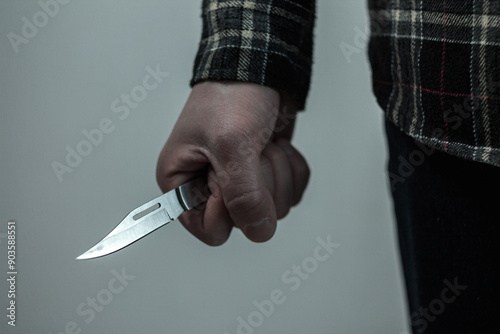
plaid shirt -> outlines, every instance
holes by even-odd
[[[374,93],[386,116],[406,133],[422,143],[460,157],[500,166],[500,0],[368,0],[372,31],[369,48]],[[285,91],[296,99],[303,109],[309,88],[311,73],[315,0],[203,0],[203,33],[193,72],[192,85],[203,80],[239,80],[257,83]]]
[[[370,12],[372,32],[369,54],[373,72],[373,88],[379,104],[385,111],[388,118],[415,139],[430,146],[460,157],[500,166],[500,0],[375,0],[370,2]]]
[[[315,8],[313,0],[204,0],[202,7],[203,29],[199,50],[196,58],[191,85],[206,79],[247,81],[264,85],[286,92],[297,101],[303,109],[310,84],[312,57],[313,29]]]

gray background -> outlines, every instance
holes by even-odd
[[[201,29],[200,0],[176,1],[74,0],[60,9],[16,54],[7,36],[10,31],[20,35],[24,16],[30,21],[41,8],[36,0],[0,1],[0,233],[1,265],[0,304],[6,313],[6,222],[15,219],[18,229],[17,328],[8,327],[5,314],[0,317],[0,333],[60,333],[73,321],[83,333],[237,333],[238,317],[246,318],[256,310],[253,302],[268,299],[272,290],[282,290],[286,299],[253,333],[401,333],[407,331],[403,288],[385,170],[386,152],[381,113],[371,93],[365,46],[360,44],[355,32],[368,28],[365,1],[319,1],[313,82],[306,113],[300,114],[294,144],[306,155],[313,174],[303,203],[281,222],[274,238],[266,244],[252,244],[236,230],[226,244],[215,249],[200,243],[176,221],[121,252],[93,261],[75,261],[75,257],[93,245],[133,208],[160,194],[154,178],[156,159],[190,91],[188,83]],[[115,128],[79,165],[59,182],[51,166],[54,161],[64,163],[67,145],[73,148],[84,138],[81,131],[95,129],[103,118],[109,118]],[[110,108],[112,101],[141,84],[148,66],[159,67],[170,75],[123,121]],[[329,236],[341,246],[294,291],[282,279],[283,273],[313,254],[318,238]],[[135,278],[91,319],[77,313],[78,306],[89,298],[104,297],[114,270],[123,270]],[[340,46],[350,44],[357,52],[346,58]]]

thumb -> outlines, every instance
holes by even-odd
[[[277,217],[274,203],[268,183],[272,178],[272,170],[269,163],[262,160],[257,153],[244,155],[238,154],[227,154],[227,150],[224,159],[214,166],[217,182],[222,194],[223,200],[227,210],[235,226],[241,229],[247,238],[255,242],[263,242],[268,240],[274,235],[276,228]]]

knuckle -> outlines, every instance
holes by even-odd
[[[169,181],[170,179],[168,176],[168,172],[166,168],[162,165],[158,165],[157,169],[156,170],[156,179],[157,183],[162,191],[166,191],[170,189],[171,185]]]
[[[298,162],[295,166],[298,176],[302,179],[303,179],[307,180],[309,177],[311,173],[310,167],[309,166],[305,159],[301,158],[299,164]]]
[[[170,153],[166,146],[164,147],[157,161],[155,174],[157,183],[162,191],[166,191],[170,189],[174,186],[173,180],[173,176],[175,169],[174,163],[176,159],[169,159]]]
[[[264,204],[264,200],[261,194],[258,190],[254,189],[244,192],[242,192],[227,199],[226,202],[226,207],[230,213],[237,214],[246,214],[258,210]]]

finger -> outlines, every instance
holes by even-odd
[[[170,145],[167,141],[160,154],[157,162],[156,171],[156,179],[160,188],[164,193],[181,185],[201,175],[200,173],[204,172],[209,164],[208,159],[198,150],[193,150],[183,146],[175,147],[175,145]]]
[[[270,161],[274,178],[274,189],[273,198],[276,209],[278,219],[285,217],[288,213],[292,204],[294,188],[292,171],[289,160],[284,151],[275,143],[269,143],[264,150],[262,154]]]
[[[210,183],[211,175],[210,170],[207,175],[209,183],[210,193],[205,194],[208,198],[207,203],[199,208],[195,208],[182,214],[179,218],[184,227],[199,239],[209,245],[214,246],[223,244],[229,236],[233,225],[229,217],[223,201],[216,187]],[[157,182],[164,193],[179,186],[192,179],[200,176],[200,173],[206,173],[208,161],[204,156],[195,151],[185,150],[171,150],[166,144],[160,155],[157,166]],[[179,170],[183,172],[175,172]]]
[[[263,155],[261,155],[260,160],[260,166],[265,182],[267,188],[270,194],[274,194],[274,174],[272,165],[269,159]]]
[[[233,223],[225,206],[221,191],[216,179],[213,170],[210,170],[208,174],[208,186],[210,190],[210,194],[206,203],[203,207],[193,209],[181,215],[180,220],[186,229],[201,241],[211,246],[218,246],[223,244],[228,239],[232,229]]]
[[[192,234],[200,240],[210,246],[219,246],[226,242],[230,235],[233,225],[231,220],[227,213],[222,199],[210,196],[204,208],[193,209],[187,212],[184,212],[179,218],[184,227]]]
[[[294,186],[292,199],[291,204],[293,206],[297,205],[301,200],[307,186],[310,176],[310,169],[305,159],[299,151],[293,147],[289,141],[285,139],[281,138],[276,141],[277,145],[281,148],[288,158],[291,169],[293,181]]]
[[[216,161],[214,167],[217,175],[217,179],[222,181],[219,184],[224,202],[229,214],[235,225],[240,228],[245,235],[251,240],[255,242],[263,242],[269,240],[274,234],[276,227],[276,211],[274,205],[272,196],[266,185],[266,180],[261,168],[260,157],[255,153],[242,155],[230,150],[226,150],[222,160]],[[233,147],[234,143],[229,146]]]

